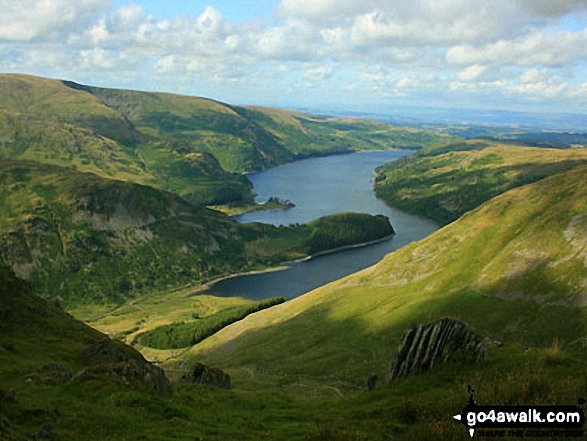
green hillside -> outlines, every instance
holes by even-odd
[[[585,182],[587,167],[578,168],[508,192],[494,199],[422,241],[408,246],[388,256],[378,265],[333,283],[265,312],[261,312],[229,327],[195,347],[193,356],[221,366],[236,368],[262,366],[263,371],[274,375],[340,379],[353,383],[361,383],[370,372],[385,373],[402,332],[410,325],[446,316],[460,317],[482,335],[512,344],[544,348],[558,340],[566,350],[583,352],[582,341],[586,331],[584,311],[586,275],[587,189]]]
[[[286,110],[255,107],[238,108],[240,114],[251,119],[277,137],[284,146],[298,158],[315,155],[339,153],[367,150],[385,150],[390,148],[407,149],[417,149],[434,144],[447,139],[447,137],[423,130],[402,128],[374,121],[363,120],[348,118],[339,118],[315,117],[301,113]]]
[[[189,203],[174,194],[134,183],[106,178],[53,165],[44,165],[36,162],[5,159],[0,164],[0,186],[5,190],[0,195],[0,256],[18,275],[31,281],[36,293],[62,300],[70,308],[79,303],[115,303],[150,292],[192,286],[244,270],[261,269],[318,252],[389,236],[393,231],[387,218],[357,214],[337,215],[326,217],[312,224],[283,227],[259,224],[241,225],[222,213]]]
[[[20,75],[0,75],[0,156],[16,159],[32,160],[43,163],[66,166],[79,171],[95,173],[104,177],[119,179],[152,186],[174,192],[194,203],[206,204],[251,200],[250,183],[243,177],[227,173],[214,157],[201,151],[186,147],[185,143],[155,138],[138,131],[124,115],[102,103],[98,97],[88,92],[89,88],[73,89],[60,81]]]
[[[330,404],[316,414],[325,424],[318,432],[326,439],[469,439],[464,429],[450,418],[466,404],[468,383],[475,386],[482,404],[573,404],[587,392],[584,380],[587,322],[585,314],[587,229],[587,166],[583,166],[510,191],[493,199],[424,240],[390,254],[379,264],[231,325],[167,364],[171,368],[188,360],[197,360],[223,367],[235,377],[235,386],[248,390],[278,388],[293,397],[305,392],[319,397],[331,390]],[[485,365],[450,365],[438,367],[434,373],[380,386],[375,392],[361,393],[371,372],[385,379],[403,332],[416,323],[426,323],[446,316],[462,319],[479,335],[497,343],[489,348],[491,362]]]
[[[118,342],[111,341],[107,337],[86,325],[73,319],[58,307],[34,295],[29,285],[17,278],[7,268],[0,268],[0,418],[0,438],[10,440],[39,439],[81,439],[86,429],[108,431],[105,421],[112,422],[116,417],[115,405],[106,405],[108,397],[118,393],[118,400],[138,394],[156,400],[170,392],[170,383],[164,376],[161,370],[151,365],[135,350]],[[122,418],[125,422],[129,422],[130,415]],[[102,404],[91,401],[100,400]]]
[[[189,204],[177,196],[149,187],[118,180],[107,179],[88,173],[76,172],[63,167],[4,159],[0,165],[0,185],[5,189],[0,196],[2,215],[0,219],[0,253],[20,276],[31,280],[37,293],[63,299],[67,303],[83,300],[97,302],[118,301],[131,294],[185,284],[243,268],[243,247],[235,223],[223,214]]]
[[[587,162],[587,149],[579,148],[564,150],[500,144],[494,141],[482,140],[471,140],[455,143],[442,143],[427,148],[410,157],[404,157],[397,161],[378,168],[376,172],[376,194],[388,204],[404,211],[428,217],[442,224],[447,224],[457,219],[465,213],[491,198],[508,190],[561,172]]]
[[[53,305],[33,295],[29,287],[5,269],[0,269],[0,418],[0,438],[12,441],[28,439],[83,440],[97,441],[126,439],[231,440],[346,440],[379,441],[394,439],[469,440],[463,426],[451,420],[451,415],[461,410],[467,399],[466,385],[472,383],[477,387],[478,398],[491,403],[505,402],[572,403],[586,392],[581,374],[583,364],[545,352],[531,351],[527,354],[517,347],[505,347],[492,353],[492,363],[478,366],[460,367],[455,379],[454,367],[441,368],[433,375],[408,379],[392,386],[382,386],[370,392],[326,378],[316,381],[298,376],[269,382],[261,364],[244,372],[246,376],[234,376],[234,390],[217,389],[211,386],[182,383],[178,378],[186,367],[166,372],[172,380],[172,393],[163,388],[167,382],[132,349],[107,339],[96,331],[76,321]]]
[[[178,194],[192,203],[201,204],[252,203],[251,184],[239,173],[256,171],[288,162],[300,157],[371,149],[418,148],[434,143],[447,137],[419,130],[399,128],[380,123],[357,120],[313,117],[299,113],[269,109],[234,106],[207,99],[172,94],[98,88],[70,82],[13,74],[1,74],[0,79],[0,157],[29,160],[71,167],[76,170],[152,186]]]

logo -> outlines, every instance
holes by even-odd
[[[472,438],[478,429],[502,429],[495,433],[487,434],[485,432],[479,433],[480,436],[505,437],[505,436],[550,437],[560,436],[571,437],[584,435],[583,427],[585,420],[583,408],[584,400],[580,400],[578,406],[482,406],[477,404],[474,397],[475,389],[468,385],[469,401],[465,408],[458,414],[453,416],[455,420],[460,421],[467,429]]]

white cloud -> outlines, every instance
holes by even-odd
[[[457,80],[461,82],[468,82],[475,81],[481,78],[488,69],[484,66],[476,65],[472,65],[467,68],[458,74]]]
[[[587,82],[585,82],[576,87],[569,90],[568,95],[570,98],[574,98],[587,99]]]
[[[282,0],[278,8],[278,12],[283,16],[309,19],[316,20],[328,19],[352,16],[370,11],[372,8],[385,3],[383,1],[373,0],[360,1],[352,0]]]
[[[317,65],[319,66],[310,67],[305,70],[303,77],[308,80],[316,82],[321,82],[331,78],[333,75],[335,70],[334,66],[330,65]]]
[[[176,68],[175,61],[175,56],[171,55],[158,59],[155,63],[155,69],[159,72],[167,72],[172,71]]]
[[[413,0],[409,2],[382,0],[282,0],[274,21],[230,22],[214,7],[208,6],[195,15],[177,15],[173,20],[148,15],[138,4],[108,10],[111,0],[0,0],[0,66],[11,69],[38,69],[43,63],[53,72],[94,72],[96,77],[123,72],[129,77],[132,68],[139,72],[136,77],[160,76],[168,87],[174,87],[176,77],[206,85],[248,81],[247,89],[270,87],[278,91],[287,87],[292,94],[313,96],[314,90],[356,94],[357,99],[423,95],[451,96],[482,93],[530,99],[583,97],[587,56],[587,0]],[[337,81],[329,81],[335,74]]]
[[[563,32],[557,33],[538,31],[519,39],[513,40],[503,40],[483,46],[461,45],[449,48],[447,52],[447,60],[453,64],[477,64],[486,65],[495,64],[525,66],[532,66],[537,65],[550,66],[563,65],[578,60],[584,60],[587,56],[587,29],[576,32]]]
[[[104,50],[98,48],[91,50],[84,50],[80,52],[80,67],[83,69],[92,69],[96,68],[101,69],[111,69],[116,66],[116,62],[115,57]]]
[[[251,44],[248,50],[252,53],[264,59],[277,60],[309,61],[319,56],[323,47],[322,42],[322,36],[317,29],[303,22],[295,20],[290,20],[280,26],[273,27],[262,31],[257,34],[251,34],[247,37]]]
[[[95,22],[110,6],[110,0],[21,0],[17,1],[9,0],[0,0],[0,39],[25,41],[37,38],[44,39],[50,39],[83,29],[89,24]]]

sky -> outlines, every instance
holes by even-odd
[[[517,110],[547,113],[567,112],[584,113],[587,108],[587,0],[211,0],[207,1],[187,0],[0,0],[0,72],[15,72],[69,80],[96,86],[170,92],[207,97],[230,103],[283,107],[375,111],[396,106],[411,106]]]

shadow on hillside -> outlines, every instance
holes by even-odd
[[[543,293],[553,292],[559,293],[566,287],[554,281],[541,281],[537,286],[529,282],[525,284],[525,297],[503,299],[493,295],[497,288],[479,292],[466,289],[424,300],[402,319],[391,322],[387,326],[376,331],[371,330],[367,321],[359,316],[338,321],[328,306],[322,305],[311,308],[282,323],[259,329],[249,329],[235,338],[203,355],[204,362],[225,368],[231,368],[247,366],[272,375],[285,376],[309,376],[321,381],[342,380],[363,387],[369,374],[373,372],[381,377],[385,375],[394,356],[403,332],[410,326],[447,317],[460,318],[472,328],[478,335],[503,342],[510,342],[529,347],[547,347],[558,341],[565,345],[578,341],[587,335],[586,322],[586,310],[582,308],[535,302],[532,298],[543,299]],[[369,314],[379,314],[370,310]]]

